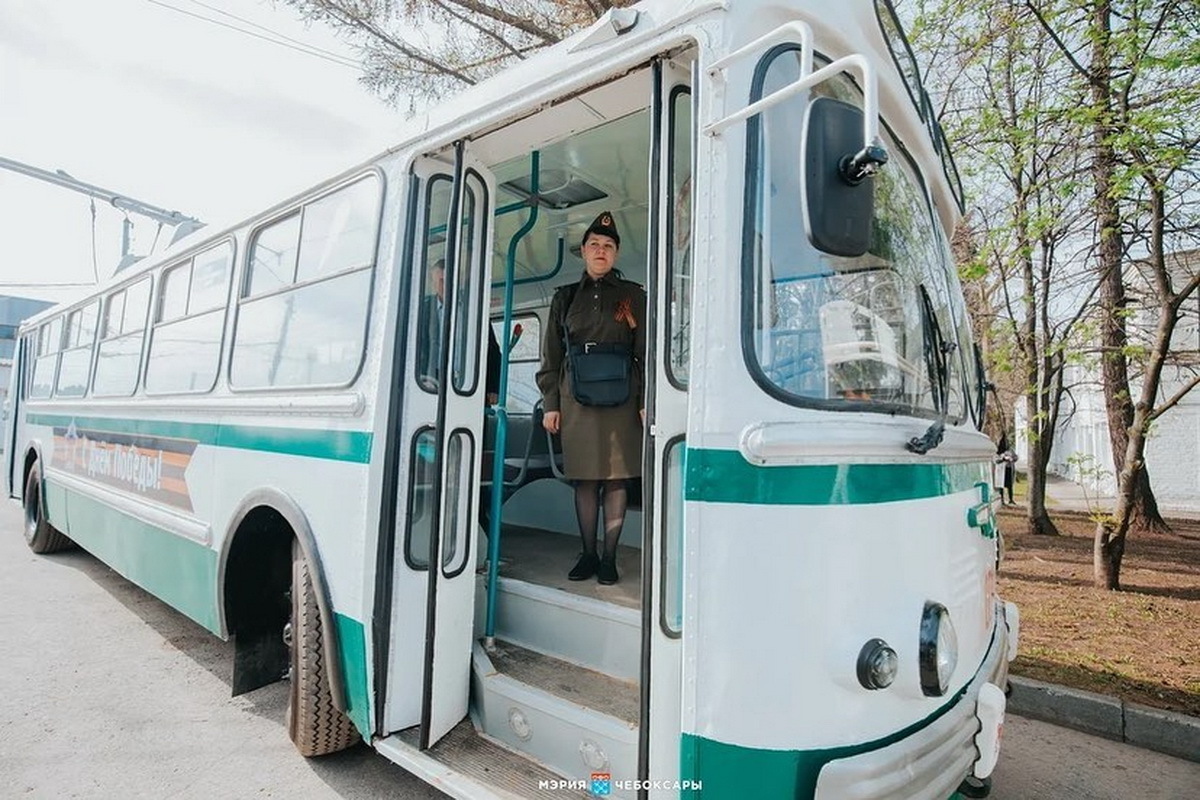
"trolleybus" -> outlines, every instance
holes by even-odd
[[[289,680],[288,732],[302,754],[316,756],[362,742],[455,797],[936,798],[985,794],[999,748],[1008,664],[1016,653],[1017,609],[996,596],[999,544],[987,479],[993,448],[981,430],[985,387],[948,241],[961,211],[961,182],[889,0],[644,0],[410,121],[391,149],[232,227],[203,229],[111,279],[87,298],[45,311],[23,325],[5,454],[10,494],[24,502],[27,543],[40,554],[76,544],[234,646],[233,692]],[[553,289],[579,279],[581,232],[601,210],[610,210],[623,237],[618,266],[648,291],[643,476],[632,489],[615,586],[565,580],[578,549],[571,486],[562,478],[560,442],[544,430],[534,376]],[[484,402],[488,324],[502,344],[500,401]],[[441,261],[443,313],[431,317],[432,269]]]

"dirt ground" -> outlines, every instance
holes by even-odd
[[[1015,674],[1121,698],[1149,706],[1200,716],[1200,522],[1172,521],[1172,535],[1131,534],[1126,547],[1121,576],[1122,592],[1110,592],[1093,587],[1092,549],[1094,524],[1086,516],[1051,512],[1061,536],[1034,536],[1027,534],[1023,509],[1005,510],[999,517],[1006,550],[998,581],[1003,598],[1019,604],[1021,615],[1021,648],[1012,670]]]

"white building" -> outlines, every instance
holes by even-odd
[[[1092,367],[1068,366],[1064,384],[1070,386],[1076,412],[1061,423],[1054,440],[1048,471],[1075,481],[1099,496],[1110,497],[1115,494],[1115,478],[1099,364]],[[1163,510],[1200,511],[1200,386],[1155,422],[1146,447],[1146,462],[1155,496]],[[1185,303],[1173,337],[1172,350],[1162,376],[1158,402],[1164,402],[1200,373],[1200,292],[1196,292]],[[1168,265],[1176,292],[1200,270],[1200,249],[1168,255]],[[1154,310],[1144,311],[1136,307],[1129,326],[1131,342],[1137,331],[1153,323]],[[1148,289],[1139,262],[1131,272],[1130,296],[1135,297]],[[1016,408],[1017,431],[1024,431],[1025,410],[1023,401]],[[1019,437],[1022,455],[1026,452],[1023,437]],[[1139,388],[1136,383],[1131,387],[1136,398]]]

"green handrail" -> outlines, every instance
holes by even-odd
[[[540,152],[535,150],[531,154],[531,195],[527,202],[531,212],[529,218],[510,240],[505,273],[505,294],[499,394],[497,405],[491,411],[498,419],[492,469],[492,490],[490,501],[487,582],[487,602],[485,632],[485,647],[494,646],[494,639],[501,528],[501,516],[508,417],[506,408],[509,359],[512,331],[512,310],[516,249],[519,241],[531,231],[537,222],[539,209],[538,201]]]

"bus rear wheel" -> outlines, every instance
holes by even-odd
[[[335,707],[329,682],[326,658],[335,655],[324,653],[321,615],[308,563],[297,542],[292,543],[291,619],[284,633],[290,652],[290,690],[287,720],[289,736],[301,754],[307,757],[319,756],[339,751],[351,746],[361,739],[351,720]]]
[[[35,462],[30,471],[25,485],[24,500],[25,522],[24,533],[27,544],[34,553],[41,554],[51,553],[70,547],[74,544],[71,539],[51,525],[45,517],[42,499],[42,485],[39,465]]]

